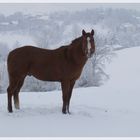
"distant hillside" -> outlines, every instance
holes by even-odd
[[[140,12],[131,10],[121,9],[97,8],[95,9],[89,9],[81,11],[73,12],[64,11],[47,14],[30,15],[26,15],[20,12],[17,12],[8,16],[0,15],[0,47],[1,45],[0,54],[0,78],[2,82],[0,84],[0,90],[5,91],[8,83],[7,75],[6,70],[7,69],[6,62],[9,51],[15,48],[20,47],[23,45],[34,45],[39,47],[53,49],[70,43],[74,39],[79,36],[81,36],[82,29],[89,31],[94,28],[95,32],[96,54],[93,58],[88,61],[80,78],[75,87],[88,86],[99,86],[105,83],[109,79],[109,75],[106,74],[104,70],[106,61],[111,61],[113,56],[114,56],[115,50],[119,50],[125,48],[140,46]],[[27,77],[27,81],[24,90],[29,91],[41,91],[59,89],[60,85],[56,83],[55,84],[47,83],[48,84],[38,81],[33,78],[29,79]],[[32,86],[29,84],[32,83]]]
[[[109,9],[98,8],[94,9],[86,10],[75,12],[70,12],[66,11],[56,12],[48,14],[42,15],[39,14],[34,16],[32,15],[24,15],[24,14],[20,12],[16,12],[16,13],[8,16],[0,15],[0,33],[6,35],[6,33],[9,33],[25,35],[29,34],[30,36],[34,38],[34,42],[41,47],[47,47],[51,48],[58,47],[63,43],[69,42],[73,39],[81,34],[81,29],[86,29],[91,30],[89,29],[94,28],[96,32],[95,32],[97,37],[105,43],[102,45],[112,45],[116,44],[124,47],[139,46],[140,44],[140,12],[131,10],[121,9]]]

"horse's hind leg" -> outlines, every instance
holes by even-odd
[[[24,78],[23,78],[18,82],[16,90],[14,93],[14,104],[16,109],[20,109],[19,97],[19,93],[22,86],[24,82]]]
[[[8,100],[8,110],[9,112],[13,112],[12,107],[12,97],[16,89],[18,82],[18,81],[13,78],[12,80],[10,77],[10,83],[8,89],[7,87],[7,91],[8,95],[7,94]],[[13,79],[14,79],[14,80],[13,81]]]
[[[12,109],[12,93],[13,95],[12,91],[12,87],[9,86],[7,89],[8,96],[7,94],[8,102],[8,110],[9,112],[13,112]]]

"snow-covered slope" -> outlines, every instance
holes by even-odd
[[[86,136],[140,136],[140,85],[139,87],[140,79],[140,48],[130,48],[118,51],[117,52],[117,57],[113,59],[112,63],[108,64],[106,70],[110,75],[110,80],[105,85],[101,87],[81,88],[74,90],[71,102],[71,115],[65,115],[61,114],[61,108],[62,102],[61,95],[61,91],[55,91],[43,93],[44,92],[36,93],[20,93],[21,107],[21,111],[14,110],[14,113],[10,114],[7,111],[7,98],[6,94],[0,95],[0,136],[52,136],[54,137],[59,136],[63,137],[64,136],[81,136],[79,137]]]

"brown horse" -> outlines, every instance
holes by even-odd
[[[95,47],[93,35],[94,35],[94,30],[90,31],[92,32],[86,33],[83,29],[82,34],[82,36],[72,41],[73,42],[69,45],[60,47],[60,48],[54,50],[50,50],[39,48],[32,46],[26,46],[19,48],[16,49],[10,52],[8,58],[7,62],[9,78],[9,87],[7,88],[8,96],[8,111],[12,113],[12,95],[14,98],[15,109],[19,109],[19,92],[24,82],[24,80],[27,75],[36,77],[37,79],[45,81],[57,81],[61,82],[62,92],[63,104],[62,111],[64,114],[69,113],[69,108],[70,100],[75,82],[80,76],[83,68],[88,58],[92,56],[95,51]]]

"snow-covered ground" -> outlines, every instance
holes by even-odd
[[[121,137],[126,136],[140,136],[140,75],[140,48],[131,48],[117,51],[117,56],[113,59],[112,63],[108,64],[106,70],[110,75],[110,79],[104,86],[100,87],[95,87],[74,89],[70,108],[72,115],[63,115],[61,112],[62,101],[61,96],[61,91],[55,91],[43,93],[44,92],[36,93],[21,93],[20,96],[21,106],[21,110],[14,110],[14,113],[10,114],[7,111],[7,98],[6,94],[0,95],[0,136],[19,136],[30,137],[43,136],[47,137],[50,136],[57,137],[61,136],[74,137],[104,136],[117,136]]]

